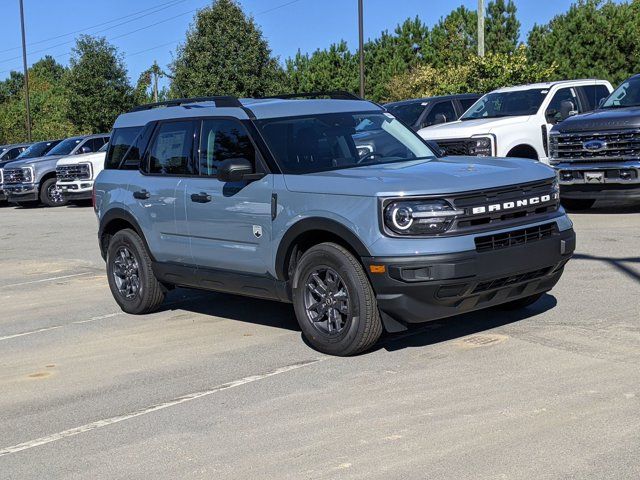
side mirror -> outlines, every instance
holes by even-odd
[[[87,146],[82,146],[78,153],[79,154],[85,154],[92,153],[91,149]]]
[[[559,113],[556,109],[552,108],[549,108],[545,113],[546,119],[549,124],[553,124],[558,123],[558,119],[557,117]]]
[[[233,158],[224,161],[220,164],[217,170],[217,180],[224,182],[237,182],[245,180],[256,180],[263,177],[263,174],[255,174],[251,163],[246,158]]]
[[[435,119],[434,120],[433,125],[442,124],[447,122],[447,119],[445,115],[440,113],[435,115]]]
[[[574,105],[572,101],[566,100],[565,100],[561,102],[560,111],[560,116],[561,120],[565,120],[566,119],[577,114],[577,112]]]

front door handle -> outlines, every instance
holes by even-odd
[[[199,192],[201,193],[197,193],[191,194],[191,201],[197,203],[208,203],[212,201],[212,196],[204,192]]]
[[[133,192],[133,196],[134,198],[143,200],[151,198],[150,197],[150,192],[146,190],[142,189],[144,190],[141,190]]]

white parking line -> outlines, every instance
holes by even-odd
[[[47,327],[31,331],[15,334],[0,337],[0,341],[8,340],[11,339],[19,337],[25,336],[52,330],[56,329],[61,328],[64,326],[62,325],[57,325],[55,326]]]
[[[270,377],[315,364],[329,358],[327,357],[297,363],[279,368],[270,372],[263,374],[250,376],[234,381],[217,386],[209,390],[194,393],[182,396],[172,400],[129,413],[100,420],[19,444],[4,448],[0,450],[0,457],[6,455],[15,453],[57,441],[66,438],[74,436],[121,422],[201,398],[225,390],[234,388]]]
[[[83,273],[73,274],[67,275],[36,280],[0,286],[0,288],[7,288],[42,283],[59,280],[93,274],[96,272],[85,272]]]

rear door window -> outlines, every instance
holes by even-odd
[[[148,171],[153,174],[168,175],[195,175],[197,172],[194,166],[193,155],[193,146],[195,130],[193,121],[173,121],[160,124],[150,146],[147,158]]]

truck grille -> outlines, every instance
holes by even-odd
[[[25,179],[24,176],[23,170],[18,168],[11,169],[4,169],[3,182],[5,184],[14,184],[23,183]]]
[[[4,169],[1,169],[0,167],[0,184],[1,186],[4,182]]]
[[[469,156],[472,148],[476,142],[472,140],[466,139],[455,139],[451,140],[434,140],[438,145],[444,154],[450,156]]]
[[[89,164],[78,164],[76,165],[64,165],[56,167],[56,176],[58,180],[67,181],[82,180],[86,180],[91,178],[91,170]]]
[[[465,213],[457,218],[450,231],[454,234],[533,222],[537,219],[543,219],[552,213],[557,211],[559,207],[559,193],[553,179],[464,194],[448,199],[456,209],[463,210]],[[473,211],[476,207],[486,207],[486,211],[478,214]],[[500,209],[493,209],[489,207],[500,205]],[[532,199],[538,199],[538,202],[528,202]],[[508,208],[502,208],[507,204]]]
[[[582,163],[625,160],[634,160],[640,158],[640,129],[603,132],[585,132],[551,135],[551,156],[554,161],[565,161]],[[591,148],[586,147],[591,143]]]
[[[523,245],[542,240],[558,234],[558,228],[555,222],[532,227],[526,228],[508,232],[480,237],[475,238],[476,252],[484,252],[497,250],[507,248],[514,246]]]

